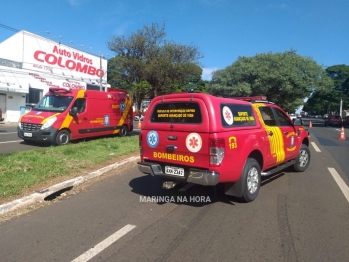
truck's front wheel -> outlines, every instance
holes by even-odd
[[[65,130],[61,130],[61,132],[60,130],[56,137],[56,142],[55,140],[56,145],[65,145],[69,143],[70,141],[70,135],[69,131]]]
[[[306,170],[309,164],[310,160],[310,151],[307,145],[303,144],[302,145],[299,154],[293,167],[295,171],[300,172],[302,172]]]
[[[248,158],[245,164],[242,175],[242,200],[245,202],[250,202],[254,200],[257,196],[259,192],[261,184],[261,172],[259,164],[256,160],[252,158]]]

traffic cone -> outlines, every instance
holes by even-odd
[[[346,140],[345,134],[344,131],[344,127],[342,126],[339,138],[341,140]]]
[[[138,123],[138,128],[141,128],[141,124],[140,117]]]
[[[310,128],[312,128],[312,122],[310,120],[309,127]]]

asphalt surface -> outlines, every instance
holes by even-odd
[[[346,172],[348,164],[337,160],[337,153],[347,155],[349,140],[338,140],[339,132],[336,128],[316,126],[309,128],[312,143],[316,144],[310,146],[312,157],[310,165],[304,173],[295,173],[287,170],[277,175],[263,180],[262,187],[258,197],[255,201],[245,204],[232,197],[225,196],[218,187],[207,187],[196,185],[189,187],[180,186],[170,190],[161,189],[162,182],[139,172],[136,165],[137,160],[133,160],[103,174],[67,191],[60,197],[32,211],[13,218],[0,224],[0,261],[206,261],[348,261],[349,253],[349,200],[339,186],[329,168],[334,168],[348,191],[349,179]]]
[[[2,122],[1,124],[0,122],[0,154],[10,153],[18,151],[30,150],[35,149],[41,147],[48,147],[51,145],[47,144],[42,144],[36,143],[30,144],[26,143],[21,139],[18,137],[17,132],[17,123],[6,123]],[[134,121],[134,129],[133,133],[135,134],[139,134],[140,129],[138,127],[139,123],[138,121]]]

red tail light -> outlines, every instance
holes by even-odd
[[[211,138],[210,141],[210,165],[213,166],[217,166],[221,165],[222,162],[224,157],[225,149],[225,143],[223,138]]]

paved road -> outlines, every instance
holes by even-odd
[[[161,188],[162,183],[150,176],[141,174],[134,163],[120,170],[111,172],[103,179],[82,190],[75,189],[54,203],[0,224],[0,261],[88,261],[133,261],[348,261],[349,253],[349,197],[345,196],[334,178],[344,183],[344,190],[348,188],[349,180],[331,153],[330,146],[336,151],[348,145],[348,140],[338,140],[339,133],[335,128],[313,127],[310,131],[313,144],[310,148],[312,155],[312,161],[307,171],[303,173],[283,172],[264,181],[258,198],[252,203],[244,204],[231,197],[224,196],[217,187],[206,187],[195,185],[189,188],[179,187],[169,191]]]
[[[48,147],[51,145],[45,144],[28,144],[18,137],[17,132],[17,124],[13,123],[10,124],[0,123],[0,154],[9,153],[25,150],[30,150],[42,147]],[[138,122],[134,121],[134,134],[138,134],[140,130],[138,127]]]

